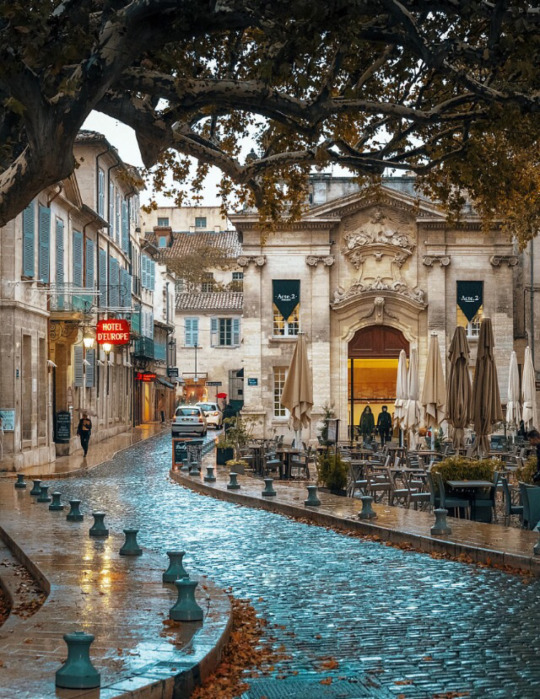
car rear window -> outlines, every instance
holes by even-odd
[[[200,415],[200,412],[198,408],[179,408],[176,412],[177,415],[190,416],[196,416]]]
[[[209,411],[212,410],[216,410],[216,408],[214,404],[199,404],[199,407],[203,410]]]

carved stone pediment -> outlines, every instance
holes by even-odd
[[[411,302],[418,308],[425,308],[427,304],[424,291],[417,288],[412,289],[405,283],[401,281],[386,282],[378,276],[376,279],[369,283],[364,283],[360,281],[355,282],[347,291],[342,287],[338,287],[334,293],[334,300],[332,304],[332,308],[339,308],[358,298],[367,295],[372,296],[378,294],[381,299],[387,295]]]

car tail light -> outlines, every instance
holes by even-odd
[[[219,413],[217,411],[213,411],[211,414],[211,415],[216,416],[218,416]]]
[[[199,417],[199,423],[203,423],[204,421],[205,420],[201,417]]]

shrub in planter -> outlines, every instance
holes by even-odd
[[[318,456],[317,465],[318,481],[332,491],[340,491],[346,488],[348,478],[349,466],[347,462],[343,461],[340,455],[333,452],[327,451],[322,453]]]
[[[458,456],[446,458],[440,462],[433,465],[431,470],[441,474],[443,481],[454,480],[478,480],[493,481],[495,471],[502,469],[503,465],[500,460],[492,460],[488,459],[478,460],[471,460]]]
[[[537,468],[537,461],[536,454],[532,454],[534,455],[529,456],[527,460],[523,466],[517,469],[516,474],[517,480],[528,484],[535,485],[533,481],[533,476],[536,472]]]
[[[245,469],[248,467],[248,463],[243,460],[231,459],[226,462],[227,468],[231,471],[241,475],[245,473]]]

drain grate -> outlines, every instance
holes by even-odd
[[[321,684],[319,680],[295,678],[288,678],[283,680],[259,679],[250,680],[250,687],[248,691],[241,695],[240,699],[369,699],[387,699],[394,696],[386,689],[373,686],[369,682],[364,683],[346,680],[336,680],[328,685]]]

